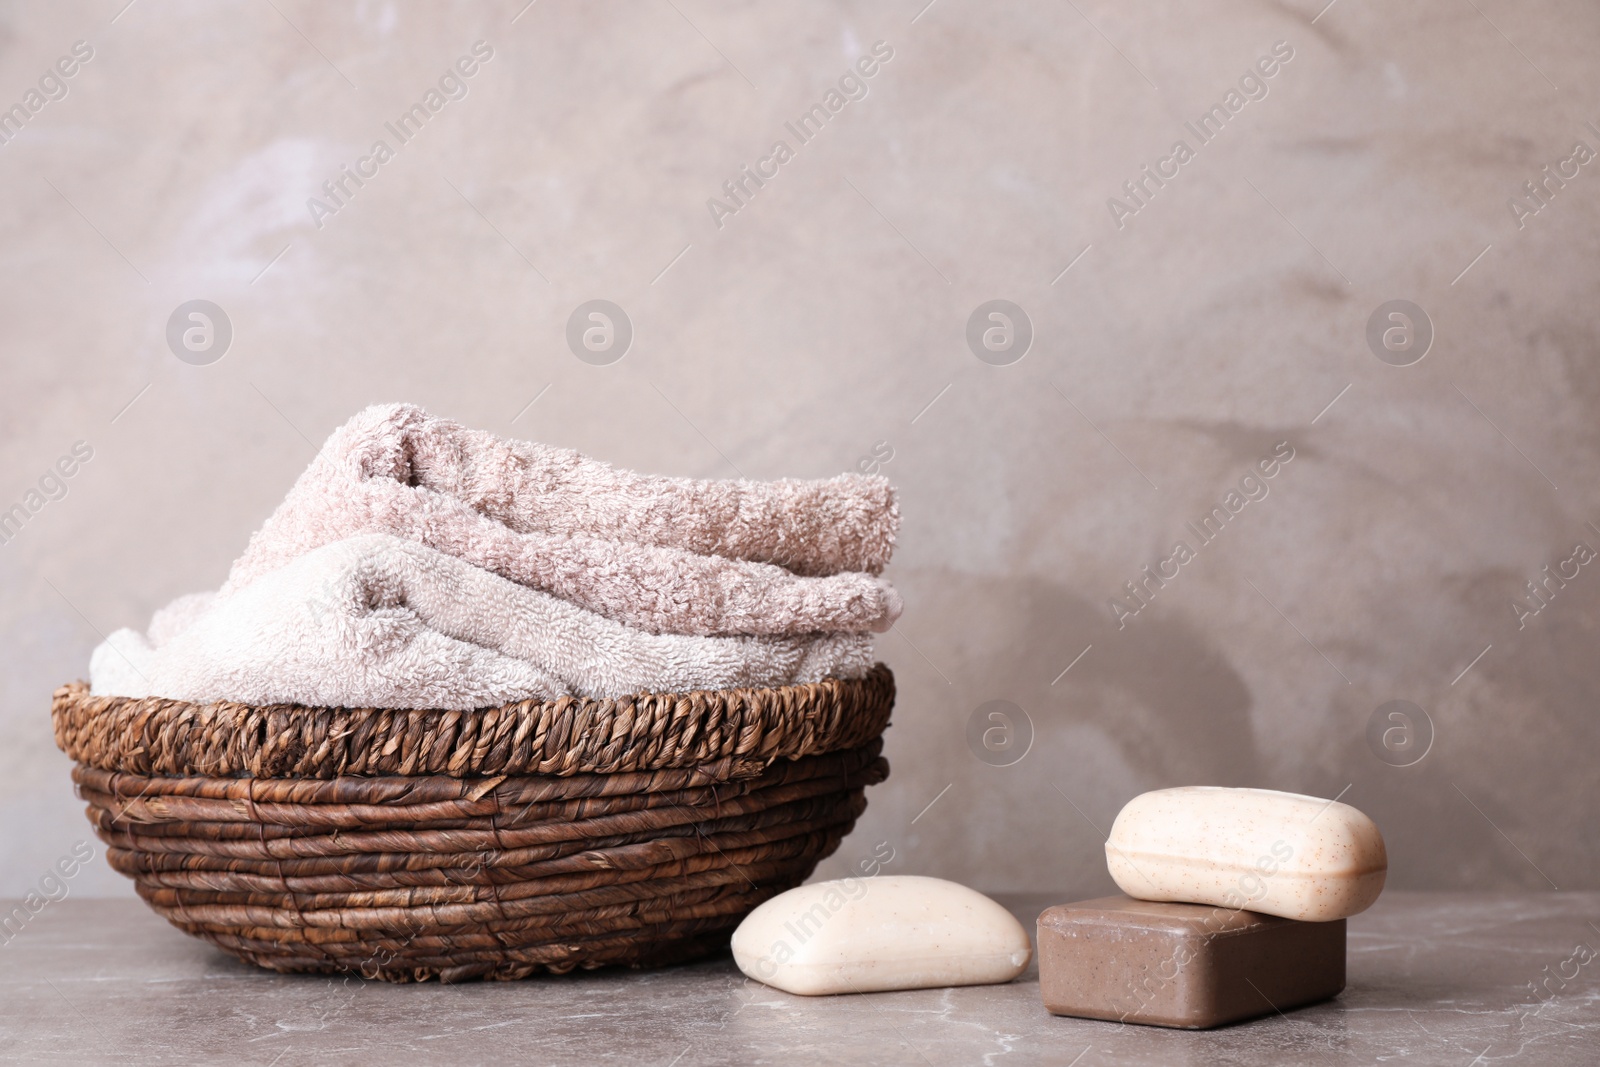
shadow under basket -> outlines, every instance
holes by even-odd
[[[726,948],[732,929],[759,903],[802,882],[836,848],[865,808],[864,788],[889,774],[880,750],[894,700],[894,676],[880,663],[866,677],[772,688],[524,702],[473,711],[417,711],[248,705],[92,696],[81,681],[55,691],[52,714],[57,745],[78,763],[72,774],[112,866],[133,879],[141,897],[174,925],[247,961],[281,972],[352,972],[393,981],[501,979],[617,964],[644,967],[683,961]]]

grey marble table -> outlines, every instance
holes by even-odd
[[[323,977],[274,975],[243,964],[171,928],[135,901],[71,899],[49,905],[0,950],[0,1061],[21,1062],[173,1064],[446,1063],[614,1064],[689,1067],[706,1064],[1071,1064],[1440,1064],[1467,1067],[1506,1062],[1590,1067],[1600,1062],[1600,961],[1572,963],[1577,946],[1600,948],[1600,893],[1449,894],[1392,892],[1350,924],[1348,987],[1335,1001],[1211,1032],[1185,1032],[1052,1017],[1042,1010],[1034,970],[1010,985],[824,998],[798,998],[745,980],[728,957],[651,973],[606,972],[488,984],[399,986]],[[1001,897],[1028,926],[1050,897]],[[1530,984],[1548,980],[1542,1000]]]

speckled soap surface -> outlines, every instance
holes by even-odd
[[[1214,1031],[1180,1031],[1050,1016],[1041,1005],[1036,970],[1007,985],[814,998],[789,995],[744,978],[729,956],[658,972],[604,972],[501,984],[400,986],[263,973],[170,928],[138,901],[70,899],[47,907],[0,950],[0,1063],[268,1065],[485,1062],[676,1067],[725,1064],[1022,1065],[1170,1065],[1392,1064],[1461,1067],[1522,1063],[1548,1067],[1590,1067],[1600,1060],[1600,960],[1570,965],[1576,945],[1600,946],[1600,893],[1449,894],[1390,892],[1349,923],[1347,988],[1334,1000]],[[1027,928],[1061,894],[998,897]]]
[[[1266,789],[1189,786],[1151,791],[1132,798],[1119,812],[1105,846],[1108,870],[1120,888],[1130,896],[1146,900],[1200,903],[1308,921],[1331,921],[1359,913],[1375,902],[1385,883],[1388,864],[1383,837],[1371,819],[1356,808],[1332,800]]]
[[[1054,1014],[1192,1029],[1207,1029],[1301,1007],[1339,994],[1345,985],[1346,921],[1304,922],[1233,909],[1183,903],[1145,901],[1117,895],[1050,907],[1038,918],[1039,976],[1043,1005]]]

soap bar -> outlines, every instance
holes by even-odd
[[[1027,931],[1008,911],[980,893],[953,882],[921,876],[879,876],[817,883],[787,891],[757,907],[737,928],[731,941],[735,962],[747,976],[793,994],[816,995],[1010,982],[1027,967],[1032,954]]]
[[[1180,787],[1145,793],[1131,800],[1117,816],[1105,846],[1109,870],[1118,887],[1130,896],[1147,900],[1209,904],[1308,921],[1331,921],[1359,913],[1371,905],[1383,888],[1387,866],[1384,841],[1373,821],[1353,807],[1319,798],[1262,789],[1206,787]]]
[[[1115,896],[1048,908],[1038,919],[1040,989],[1045,1008],[1054,1014],[1192,1029],[1205,1029],[1291,1009],[1335,996],[1344,988],[1346,928],[1344,920],[1310,923],[1204,905],[1145,901]]]

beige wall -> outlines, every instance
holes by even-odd
[[[83,673],[98,632],[139,624],[171,596],[213,585],[330,430],[369,401],[410,399],[479,427],[569,446],[622,465],[685,476],[824,476],[890,449],[906,522],[892,575],[909,604],[900,629],[880,642],[902,694],[887,747],[895,770],[829,871],[892,841],[895,870],[945,875],[985,888],[1085,893],[1106,886],[1100,832],[1137,791],[1183,783],[1247,784],[1345,798],[1379,821],[1399,886],[1600,886],[1595,820],[1600,566],[1587,566],[1520,630],[1511,600],[1540,568],[1600,542],[1596,265],[1600,164],[1588,165],[1520,228],[1506,201],[1580,140],[1600,149],[1600,10],[1579,0],[1381,3],[1251,3],[936,3],[914,20],[919,4],[542,3],[473,5],[143,2],[111,21],[119,2],[18,5],[0,17],[0,106],[11,106],[80,38],[95,55],[0,153],[1,507],[10,506],[79,439],[95,454],[0,554],[0,895],[21,893],[87,829],[49,730],[49,690]],[[318,229],[305,204],[481,38],[495,54],[428,126]],[[1295,458],[1123,628],[1107,604],[1281,441]],[[603,368],[578,361],[563,341],[568,313],[594,297],[618,302],[637,330],[626,358]],[[163,330],[174,307],[198,297],[224,307],[235,337],[219,363],[192,367],[168,351]],[[1037,336],[1013,366],[980,363],[963,336],[973,308],[1000,297],[1025,309]],[[1368,316],[1394,298],[1422,305],[1437,335],[1421,363],[1387,366],[1367,346]],[[1395,698],[1425,708],[1436,736],[1420,764],[1389,766],[1365,740],[1373,710]],[[1024,708],[1034,740],[1013,766],[981,763],[965,740],[973,709],[1000,698]],[[820,136],[798,147],[784,130],[880,39],[894,54]],[[1185,131],[1279,40],[1295,54],[1210,144]],[[797,151],[750,203],[716,228],[706,199],[782,137]],[[1195,155],[1119,230],[1105,202],[1182,137]],[[77,882],[80,892],[129,892],[100,861]]]

